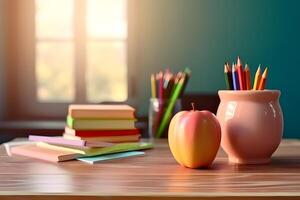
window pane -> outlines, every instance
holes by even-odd
[[[38,42],[36,48],[36,68],[37,90],[37,94],[38,100],[43,102],[72,101],[74,98],[74,87],[73,70],[74,66],[73,62],[74,58],[73,51],[73,44],[70,42]]]
[[[35,19],[36,23],[36,37],[40,39],[47,38],[54,38],[65,39],[72,38],[73,34],[73,6],[74,0],[36,0],[36,15]]]
[[[87,0],[87,31],[88,37],[99,38],[112,38],[125,39],[127,36],[127,31],[126,8],[126,0]]]
[[[124,42],[116,41],[109,41],[97,42],[93,41],[88,43],[87,56],[87,95],[88,101],[94,102],[105,101],[125,101],[127,98],[127,77],[126,54],[126,47]]]

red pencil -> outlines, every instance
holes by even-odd
[[[240,57],[238,57],[237,62],[237,67],[238,75],[240,90],[244,90],[246,89],[245,87],[245,83],[244,72]]]
[[[164,91],[163,84],[163,80],[164,82],[163,77],[163,73],[161,70],[158,75],[159,81],[159,91],[158,89],[159,93],[159,96],[158,94],[159,100],[160,102],[163,98],[163,89]]]
[[[251,77],[249,76],[251,76],[250,72],[250,68],[249,68],[248,64],[246,64],[244,72],[245,74],[245,79],[246,87],[245,85],[246,89],[247,90],[251,90]]]
[[[163,77],[164,79],[163,72],[161,71],[157,74],[158,86],[158,109],[157,116],[155,124],[158,126],[156,127],[155,128],[156,131],[157,127],[159,127],[159,123],[160,124],[163,113],[163,93],[164,89],[163,86],[164,82]],[[154,134],[156,134],[155,132]]]

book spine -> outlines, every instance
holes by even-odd
[[[79,130],[71,129],[68,127],[65,128],[65,133],[69,134],[70,135],[78,136],[83,137],[89,137],[106,136],[117,136],[134,135],[138,134],[141,132],[137,129],[121,130]]]
[[[68,145],[77,146],[85,146],[85,141],[77,140],[79,141],[75,140],[68,140],[61,138],[50,137],[38,136],[30,135],[29,138],[30,141],[43,142],[51,143],[56,144]]]

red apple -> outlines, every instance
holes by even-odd
[[[216,116],[212,113],[206,110],[202,111],[195,110],[193,105],[193,110],[189,111],[182,111],[176,114],[172,119],[170,123],[168,137],[169,145],[172,153],[176,161],[180,164],[184,166],[189,168],[193,168],[208,167],[212,163],[216,156],[218,150],[220,146],[221,136],[221,128]]]

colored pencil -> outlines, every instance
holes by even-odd
[[[163,91],[164,93],[163,88],[163,73],[161,70],[158,75],[159,79],[159,89],[158,93],[159,91],[158,96],[161,101],[163,98]]]
[[[159,98],[159,93],[160,87],[159,89],[160,81],[159,75],[160,74],[156,73],[155,78],[156,82],[155,80],[156,84],[156,98]]]
[[[244,69],[245,76],[246,90],[251,90],[251,74],[250,69],[247,63],[245,66],[245,71]]]
[[[160,138],[167,126],[171,117],[173,110],[173,109],[180,94],[184,86],[185,78],[186,78],[186,74],[184,72],[180,79],[178,83],[177,82],[176,87],[174,90],[170,99],[169,104],[168,104],[163,117],[159,126],[156,136],[158,138]]]
[[[156,115],[154,124],[156,124],[154,133],[156,137],[161,137],[167,127],[173,112],[176,103],[178,98],[181,98],[186,87],[191,74],[191,70],[187,68],[182,73],[181,71],[176,74],[172,73],[168,67],[164,72],[162,70],[158,73],[151,75],[151,93],[152,97],[158,99],[158,110]]]
[[[165,74],[171,74],[171,71],[169,67],[168,66],[165,70]]]
[[[159,83],[158,92],[158,111],[156,121],[157,124],[160,124],[163,114],[164,110],[163,106],[164,96],[163,79],[164,78],[163,73],[161,70],[158,74],[158,85]]]
[[[190,79],[191,71],[189,68],[185,68],[184,72],[185,76],[184,83],[182,84],[184,84],[179,96],[181,98],[182,97],[186,87],[189,79]]]
[[[232,76],[233,88],[234,90],[238,90],[240,89],[239,84],[238,72],[236,68],[236,66],[233,62],[232,67]]]
[[[268,70],[268,68],[266,67],[261,78],[258,88],[258,90],[264,90],[265,88],[267,76]]]
[[[175,83],[178,83],[183,74],[181,71],[177,73],[176,77],[177,77],[175,81]]]
[[[182,72],[181,71],[179,72],[175,75],[174,82],[173,86],[171,90],[171,94],[173,94],[176,87],[179,81],[182,76]]]
[[[244,81],[245,83],[244,79],[245,80],[244,76],[244,72],[240,57],[238,57],[237,62],[237,69],[238,75],[239,85],[239,89],[241,90],[245,90],[245,86]]]
[[[224,74],[225,78],[226,86],[228,90],[233,90],[232,75],[232,73],[228,63],[225,63],[224,66]]]
[[[156,98],[156,83],[155,76],[153,73],[151,76],[151,88],[152,98]]]
[[[171,91],[173,87],[174,81],[173,75],[172,74],[168,74],[167,76],[166,74],[166,79],[164,83],[165,94],[165,98],[168,98],[166,99],[170,98]]]
[[[256,72],[253,85],[253,90],[258,90],[259,85],[260,83],[261,75],[260,64]]]

